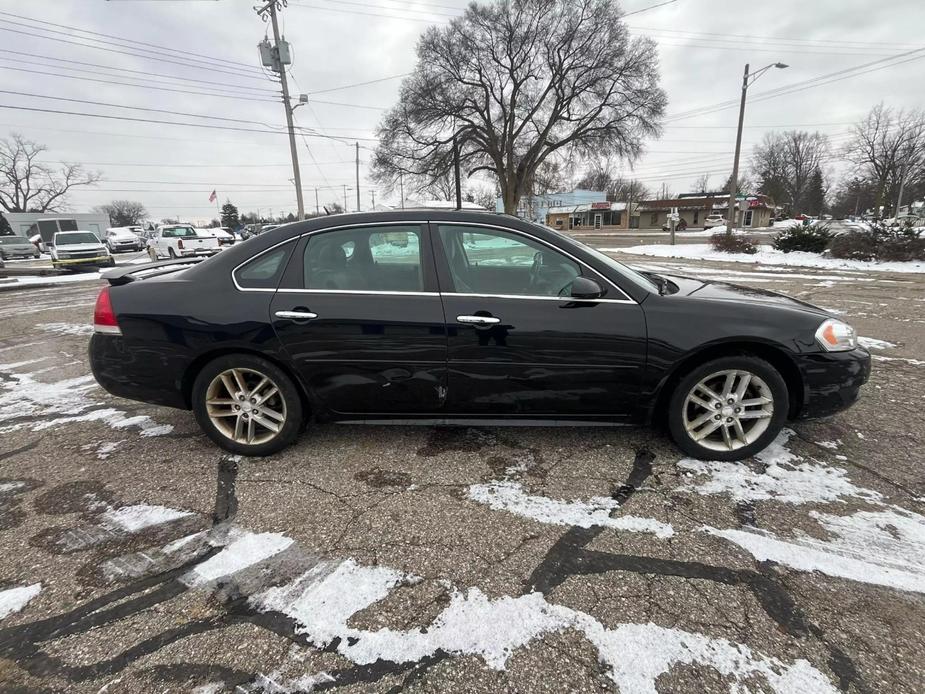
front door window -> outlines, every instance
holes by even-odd
[[[578,263],[542,244],[512,233],[475,227],[441,226],[440,233],[456,292],[495,295],[554,297],[567,295],[573,278],[581,274]]]

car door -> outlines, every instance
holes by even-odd
[[[516,415],[526,417],[619,421],[636,412],[646,350],[645,320],[641,307],[614,284],[571,255],[525,232],[499,226],[438,222],[432,224],[440,286],[447,320],[449,385],[446,413],[457,415]],[[572,281],[580,275],[599,283],[605,294],[594,300],[572,299],[569,294]]]
[[[446,393],[446,338],[444,314],[437,287],[431,245],[426,223],[356,225],[312,233],[302,240],[272,301],[271,318],[278,336],[310,390],[334,412],[375,417],[422,414],[431,415],[442,409]]]

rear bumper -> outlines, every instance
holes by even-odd
[[[797,365],[800,371],[804,385],[804,393],[798,416],[801,420],[830,416],[846,409],[853,405],[859,397],[861,387],[869,380],[871,369],[871,358],[867,351],[861,348],[845,352],[836,352],[801,355],[797,359]]]
[[[189,409],[181,392],[169,378],[163,368],[158,368],[156,358],[150,354],[150,360],[143,359],[144,351],[126,349],[125,340],[121,335],[113,335],[94,333],[91,337],[88,350],[91,369],[95,379],[103,389],[115,396],[138,401],[182,409]]]
[[[95,267],[112,265],[114,262],[111,256],[95,256],[97,257],[68,259],[52,260],[52,266],[56,268],[58,267],[91,266]]]

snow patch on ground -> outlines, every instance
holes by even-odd
[[[31,600],[41,592],[41,582],[27,586],[22,586],[0,591],[0,620],[11,614],[21,611]]]
[[[221,551],[196,567],[182,578],[190,586],[199,586],[221,577],[235,573],[264,560],[284,550],[293,543],[292,539],[278,533],[253,533],[233,528],[229,533],[228,542]]]
[[[895,357],[888,357],[877,355],[872,355],[872,360],[880,362],[903,362],[915,366],[925,366],[925,361],[916,359]]]
[[[792,452],[785,446],[794,432],[785,428],[769,446],[755,457],[766,467],[761,473],[739,462],[704,461],[684,458],[677,465],[682,469],[707,478],[684,485],[678,490],[706,495],[727,494],[737,501],[758,501],[771,500],[787,504],[828,503],[840,501],[845,497],[877,502],[883,497],[875,491],[857,486],[850,482],[844,469],[806,461]]]
[[[0,483],[0,494],[1,494],[20,489],[26,485],[26,483],[22,481],[14,481],[10,482]]]
[[[312,691],[318,685],[336,681],[328,673],[322,672],[312,675],[305,675],[287,681],[283,679],[278,671],[268,675],[258,674],[254,681],[255,691],[265,694],[301,694]],[[217,692],[222,690],[214,690]]]
[[[889,272],[925,273],[925,261],[885,262],[871,262],[830,258],[807,252],[796,252],[784,253],[762,245],[757,254],[726,253],[713,250],[709,244],[685,244],[676,246],[664,245],[644,245],[622,248],[600,248],[601,251],[615,254],[619,253],[668,258],[679,258],[742,263],[791,266],[798,267],[813,267],[827,269],[847,269]]]
[[[802,533],[791,539],[783,539],[771,532],[757,529],[748,530],[704,528],[707,532],[735,543],[750,553],[759,561],[771,560],[801,571],[818,571],[826,575],[913,592],[925,593],[925,517],[899,508],[893,510],[861,511],[844,517],[817,512],[810,513],[833,538],[829,540],[819,540]]]
[[[136,533],[150,526],[163,524],[192,515],[191,512],[178,510],[158,505],[149,505],[141,504],[107,510],[101,517],[105,525],[131,533]]]
[[[607,497],[593,497],[586,501],[565,501],[527,494],[520,483],[512,481],[504,481],[469,486],[468,496],[471,500],[487,505],[494,510],[500,510],[548,524],[583,527],[602,526],[619,530],[651,533],[662,539],[674,536],[672,526],[653,519],[627,515],[611,517],[610,512],[619,507],[619,502]]]
[[[44,331],[60,335],[89,335],[93,333],[94,329],[93,325],[85,324],[77,324],[57,322],[51,323],[42,323],[36,324],[36,327]]]
[[[859,336],[858,339],[858,343],[863,347],[867,349],[887,349],[894,348],[898,345],[887,341],[869,337]]]
[[[98,388],[93,376],[88,374],[51,383],[36,380],[34,373],[10,373],[8,379],[0,383],[0,434],[28,427],[33,431],[39,431],[69,423],[99,421],[115,429],[137,428],[142,436],[147,437],[171,433],[173,425],[158,425],[149,417],[144,415],[128,416],[125,412],[112,408],[93,409],[100,405],[88,397],[88,393]],[[42,358],[25,362],[0,365],[0,369],[7,371],[48,358]],[[33,421],[22,421],[23,416],[31,416]]]
[[[826,677],[803,659],[789,664],[754,652],[742,644],[651,624],[628,624],[609,629],[586,613],[548,602],[541,593],[491,599],[477,588],[452,593],[449,604],[426,629],[398,630],[387,628],[369,631],[349,626],[351,616],[385,598],[403,579],[400,573],[382,566],[366,567],[347,560],[337,565],[321,563],[289,584],[267,590],[250,598],[251,604],[260,610],[281,612],[299,622],[298,631],[317,647],[327,647],[337,639],[336,651],[358,665],[370,664],[380,660],[398,663],[416,662],[441,650],[451,654],[480,656],[490,668],[502,670],[514,652],[545,634],[571,629],[582,632],[598,650],[599,658],[620,691],[656,694],[656,679],[677,664],[696,664],[713,667],[742,686],[756,678],[764,679],[772,691],[784,694],[836,691]]]

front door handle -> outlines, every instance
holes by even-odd
[[[491,316],[467,315],[457,316],[457,321],[464,324],[485,325],[493,325],[498,324],[502,321],[500,318]]]
[[[288,311],[283,310],[275,312],[275,316],[279,318],[297,320],[309,320],[318,318],[318,314],[308,311],[296,310]]]

